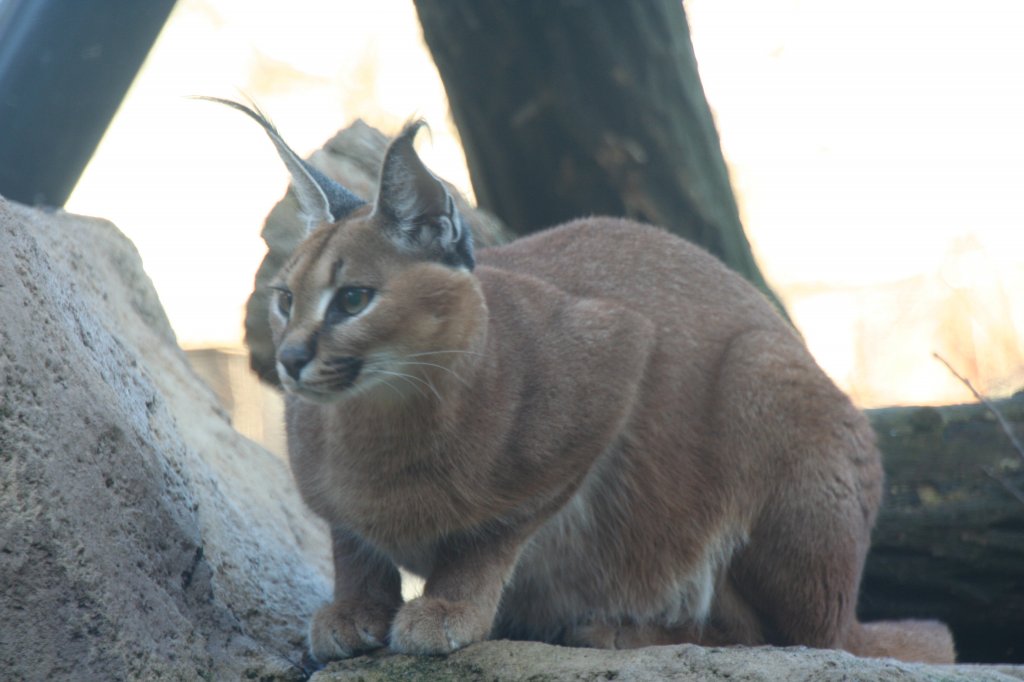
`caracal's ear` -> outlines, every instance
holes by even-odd
[[[226,105],[244,113],[261,125],[272,141],[292,178],[292,188],[308,230],[324,222],[337,222],[366,202],[299,157],[284,141],[273,124],[256,108],[251,108],[237,102],[221,98],[202,96],[196,98]]]
[[[472,270],[474,266],[473,245],[470,231],[465,227],[451,195],[443,183],[427,169],[414,150],[413,141],[418,130],[426,124],[423,120],[418,120],[408,124],[389,146],[382,165],[378,196],[375,210],[384,220],[384,227],[391,238],[403,248],[420,251],[438,258],[446,265]]]

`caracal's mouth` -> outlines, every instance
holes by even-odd
[[[334,402],[342,397],[359,380],[363,366],[363,359],[355,357],[341,357],[324,362],[320,372],[315,376],[303,378],[301,374],[298,380],[279,370],[282,385],[286,391],[310,402],[321,404]]]

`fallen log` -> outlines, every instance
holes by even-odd
[[[917,617],[937,618],[948,623],[953,630],[961,661],[1024,661],[1024,501],[1016,496],[1024,486],[1024,454],[1018,452],[990,409],[981,404],[942,407],[901,407],[868,411],[883,453],[887,479],[885,500],[875,531],[864,577],[860,603],[861,618],[866,620]],[[993,404],[1017,434],[1024,433],[1024,391]]]

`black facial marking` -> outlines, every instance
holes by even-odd
[[[331,267],[332,284],[336,286],[339,284],[338,280],[342,268],[344,263],[343,259],[339,258]]]
[[[349,388],[354,384],[360,373],[363,366],[363,362],[362,358],[351,356],[345,356],[343,357],[332,358],[323,363],[333,372],[329,382],[333,390],[343,390]]]

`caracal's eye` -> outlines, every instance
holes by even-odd
[[[291,292],[285,289],[277,289],[277,308],[283,317],[288,318],[289,316],[293,301],[293,296]]]
[[[338,322],[346,318],[354,316],[363,311],[373,299],[375,293],[373,289],[362,287],[344,287],[336,293],[329,307],[327,316],[329,322]]]

